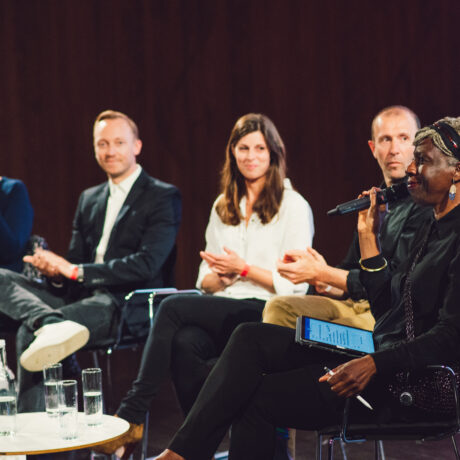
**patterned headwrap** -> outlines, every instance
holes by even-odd
[[[454,157],[460,160],[460,118],[456,118],[446,117],[418,131],[415,136],[414,145],[418,145],[425,139],[429,137],[432,140],[433,144],[445,154],[449,156]]]

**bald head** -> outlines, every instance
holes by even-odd
[[[385,108],[378,112],[372,121],[371,130],[371,139],[375,142],[375,134],[377,126],[382,123],[382,119],[388,117],[405,115],[411,118],[414,122],[416,130],[420,129],[421,125],[418,117],[412,110],[405,106],[399,105],[393,105]]]
[[[372,139],[368,141],[369,146],[382,171],[386,185],[389,186],[401,180],[405,177],[407,167],[412,160],[414,148],[412,143],[419,125],[418,117],[409,108],[402,106],[392,106],[384,109],[377,114],[372,123]]]

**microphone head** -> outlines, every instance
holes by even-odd
[[[330,216],[334,216],[339,214],[339,211],[337,207],[333,209],[332,209],[328,211],[327,210],[327,215]]]

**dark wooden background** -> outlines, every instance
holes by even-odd
[[[0,0],[0,174],[22,179],[28,187],[36,213],[34,231],[46,237],[55,251],[64,253],[69,240],[72,216],[81,190],[105,179],[93,157],[91,124],[99,111],[109,108],[124,111],[138,122],[144,146],[140,161],[150,174],[177,185],[183,193],[183,222],[180,233],[177,270],[178,286],[189,287],[194,283],[210,207],[218,191],[218,179],[228,135],[237,117],[252,110],[268,114],[278,127],[288,149],[289,176],[314,209],[316,229],[314,245],[334,264],[343,257],[356,217],[330,219],[325,212],[339,202],[354,198],[359,191],[380,181],[379,171],[367,147],[371,119],[380,108],[393,104],[406,104],[415,110],[425,124],[446,115],[459,116],[459,38],[460,0],[395,0],[151,0]]]

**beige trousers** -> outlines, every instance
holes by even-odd
[[[357,327],[369,330],[373,330],[375,321],[370,311],[369,301],[365,300],[354,301],[350,299],[344,300],[332,299],[324,296],[312,295],[305,295],[297,296],[294,295],[290,296],[276,296],[267,302],[263,311],[263,322],[294,328],[296,324],[296,318],[303,315],[312,317],[318,319],[330,321],[345,325]]]

